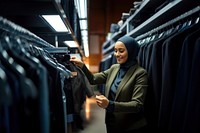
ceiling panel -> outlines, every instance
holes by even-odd
[[[54,31],[55,30],[51,28],[51,26],[46,23],[41,17],[41,15],[47,15],[45,14],[53,15],[57,14],[57,15],[61,14],[56,6],[55,1],[51,0],[4,0],[0,0],[0,16],[1,16],[15,23],[16,24],[21,26],[35,34],[51,44],[55,46],[55,38],[57,35],[58,41],[59,42],[63,43],[61,42],[65,39],[69,40],[73,40],[73,38],[71,34],[67,33],[58,33]]]

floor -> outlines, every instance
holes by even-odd
[[[83,128],[82,130],[74,131],[72,132],[75,133],[106,133],[105,122],[104,123],[105,119],[104,120],[105,116],[105,110],[98,107],[96,103],[95,98],[87,98],[85,104],[84,103],[84,108],[82,112],[83,124]]]

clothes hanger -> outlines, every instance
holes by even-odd
[[[195,24],[199,23],[200,19],[200,13],[195,20]]]
[[[41,48],[35,46],[31,46],[34,48],[39,51],[40,51],[40,56],[44,57],[44,59],[50,63],[57,69],[65,75],[63,76],[67,76],[65,77],[69,78],[73,76],[71,72],[72,71],[70,71],[63,66],[62,64],[58,63],[58,61],[53,56],[48,53],[49,52]]]

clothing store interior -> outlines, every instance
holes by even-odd
[[[148,85],[144,105],[144,113],[148,124],[149,130],[155,133],[200,133],[200,76],[200,7],[200,0],[181,0],[5,0],[0,2],[0,115],[0,133],[92,133],[106,133],[105,116],[105,109],[100,108],[96,103],[95,96],[101,93],[105,86],[88,84],[88,80],[82,70],[69,60],[73,56],[82,60],[91,73],[96,73],[106,70],[113,65],[117,63],[114,54],[114,46],[116,41],[123,36],[131,36],[139,43],[138,61],[139,65],[147,70],[148,78]]]

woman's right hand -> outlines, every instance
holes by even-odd
[[[70,61],[73,62],[73,63],[81,68],[84,66],[84,63],[78,58],[74,56],[72,57],[71,57]]]
[[[106,109],[108,107],[109,101],[104,95],[96,95],[96,102],[99,107]]]

